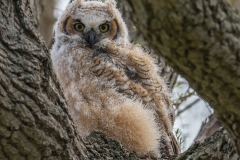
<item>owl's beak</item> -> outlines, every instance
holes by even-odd
[[[86,41],[90,46],[92,49],[92,46],[98,42],[99,40],[99,38],[96,32],[92,29],[91,30],[84,34],[84,36],[83,36]]]

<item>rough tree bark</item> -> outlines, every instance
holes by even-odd
[[[222,128],[220,128],[214,135],[204,140],[206,141],[202,142],[204,143],[196,142],[191,146],[190,146],[188,150],[181,154],[177,157],[171,158],[168,160],[239,160],[239,157],[236,151],[236,149],[227,132],[227,131]]]
[[[37,14],[33,14],[36,10],[36,6],[32,0],[1,0],[0,3],[0,92],[0,160],[21,160],[25,159],[32,160],[49,160],[57,159],[61,160],[74,159],[74,160],[81,159],[127,159],[131,158],[136,159],[134,154],[127,151],[115,140],[107,140],[101,133],[95,132],[86,140],[84,141],[78,136],[71,119],[68,113],[63,95],[57,79],[52,69],[49,53],[41,37],[38,32]]]
[[[67,159],[81,155],[85,155],[81,147],[82,143],[81,139],[78,137],[67,112],[63,96],[58,83],[56,83],[56,78],[52,72],[48,51],[37,30],[37,14],[33,14],[36,9],[35,5],[31,5],[36,1],[26,0],[9,0],[1,0],[0,3],[0,36],[0,112],[0,159],[33,159],[54,158]]]
[[[240,153],[240,112],[239,108],[240,98],[240,70],[240,16],[236,9],[230,6],[226,0],[170,0],[166,1],[144,0],[140,1],[136,0],[124,0],[129,3],[132,9],[132,17],[136,26],[144,36],[151,46],[167,60],[169,65],[188,80],[190,84],[202,98],[206,100],[215,110],[216,117],[222,122],[223,126],[227,129],[234,141],[237,147],[238,153]]]
[[[36,19],[38,16],[33,12],[37,10],[32,0],[1,0],[0,3],[0,95],[0,160],[42,159],[46,160],[59,159],[65,160],[70,159],[138,159],[135,154],[127,151],[116,141],[111,139],[106,139],[102,133],[94,132],[85,140],[78,136],[71,119],[68,113],[63,94],[52,68],[49,53],[39,33]],[[235,151],[229,138],[223,130],[224,134],[214,135],[218,138],[211,137],[217,142],[213,143],[211,139],[200,145],[197,144],[189,150],[178,157],[177,159],[184,157],[194,157],[193,154],[203,156],[213,157],[211,150],[213,147],[220,156],[231,157]]]

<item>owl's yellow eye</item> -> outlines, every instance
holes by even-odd
[[[99,26],[99,30],[103,33],[107,32],[109,29],[109,24],[103,24]]]
[[[84,30],[85,26],[81,23],[78,23],[74,24],[74,29],[79,32],[82,32]]]

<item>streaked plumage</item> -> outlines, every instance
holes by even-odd
[[[55,42],[51,51],[51,56],[54,68],[62,86],[69,108],[71,114],[80,134],[84,137],[88,136],[92,130],[100,130],[108,136],[118,139],[127,149],[136,151],[139,156],[149,155],[153,157],[167,157],[171,155],[179,153],[179,147],[173,134],[172,130],[174,119],[174,111],[169,96],[169,91],[163,80],[157,73],[158,69],[150,55],[146,53],[140,48],[129,43],[127,29],[116,6],[115,0],[107,0],[103,3],[99,1],[92,1],[74,0],[67,8],[58,21],[55,30]]]

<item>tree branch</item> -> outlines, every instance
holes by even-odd
[[[178,116],[182,113],[189,109],[195,105],[201,100],[199,98],[195,100],[191,103],[186,106],[182,109],[177,111],[176,117],[177,116]]]
[[[144,37],[155,50],[156,52],[161,54],[175,70],[188,80],[190,84],[199,95],[208,102],[215,110],[216,117],[221,121],[223,125],[229,132],[237,147],[238,153],[240,153],[240,112],[239,108],[240,98],[240,70],[240,16],[236,9],[230,6],[226,0],[170,0],[166,1],[144,0],[140,1],[134,0],[126,0],[132,6],[132,18],[140,32],[143,33]]]
[[[237,153],[234,145],[227,133],[227,131],[222,128],[221,128],[212,136],[206,139],[205,140],[203,143],[197,142],[194,143],[189,149],[178,156],[176,157],[171,158],[168,160],[182,160],[191,159],[195,159],[214,160],[212,159],[221,160],[237,160],[239,157]]]

